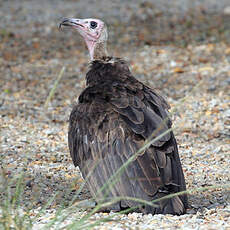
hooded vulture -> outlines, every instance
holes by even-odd
[[[108,36],[106,24],[98,19],[83,19],[65,18],[59,26],[68,26],[77,30],[84,39],[89,50],[91,61],[90,68],[86,75],[86,87],[81,93],[71,113],[69,121],[68,142],[70,152],[74,165],[79,167],[83,177],[90,192],[97,203],[105,203],[110,204],[102,209],[106,211],[120,211],[128,208],[145,213],[160,214],[174,214],[179,215],[185,213],[187,206],[187,194],[178,195],[163,199],[164,196],[186,190],[185,182],[176,141],[171,128],[171,123],[168,113],[169,106],[165,100],[156,92],[136,79],[131,73],[127,64],[124,60],[108,56],[106,46]],[[157,202],[151,202],[160,198]],[[139,201],[144,199],[145,203]]]

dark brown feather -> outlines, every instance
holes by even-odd
[[[126,63],[120,59],[106,58],[102,60],[93,61],[89,71],[86,76],[87,84],[87,88],[80,94],[78,104],[71,111],[68,138],[70,153],[75,166],[79,166],[83,176],[85,178],[90,174],[86,182],[93,197],[98,201],[101,199],[109,200],[117,196],[128,196],[143,199],[149,201],[177,192],[186,190],[183,172],[178,154],[177,145],[173,133],[169,132],[153,143],[150,147],[140,154],[127,166],[115,185],[111,187],[106,198],[104,197],[105,191],[99,192],[102,187],[119,168],[144,145],[147,139],[152,139],[166,132],[171,126],[171,122],[168,116],[168,106],[165,100],[154,91],[149,88],[138,81],[132,76]],[[144,206],[139,208],[140,212],[161,213],[181,214],[185,212],[187,205],[187,199],[186,195],[182,195],[156,203],[159,207]],[[107,208],[117,210],[138,205],[138,203],[130,200],[123,200]]]

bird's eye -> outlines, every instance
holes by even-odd
[[[93,21],[91,21],[90,24],[90,28],[95,29],[97,26],[97,22]]]

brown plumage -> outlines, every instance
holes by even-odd
[[[99,191],[103,186],[129,158],[135,154],[145,143],[148,138],[152,139],[162,134],[171,128],[171,122],[168,116],[168,106],[165,100],[153,90],[143,84],[133,77],[126,62],[121,59],[109,57],[101,57],[97,59],[92,58],[90,68],[86,76],[87,87],[80,95],[77,103],[72,110],[70,117],[68,140],[70,152],[74,165],[79,167],[91,193],[97,202],[113,200],[114,197],[131,197],[151,201],[186,189],[183,173],[178,153],[177,144],[172,131],[165,134],[139,155],[129,164],[113,186],[109,190]],[[130,207],[135,207],[139,205],[138,210],[144,213],[181,214],[185,213],[187,205],[187,195],[180,195],[169,199],[165,199],[156,203],[157,206],[144,205],[132,200],[123,199],[105,208],[105,210],[114,210],[118,211]]]

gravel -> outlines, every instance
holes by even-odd
[[[131,70],[137,78],[149,86],[160,90],[172,107],[171,112],[188,190],[192,191],[189,200],[190,206],[186,215],[179,216],[163,215],[145,215],[138,213],[113,215],[115,213],[96,213],[90,219],[89,224],[99,219],[111,216],[112,220],[103,223],[95,229],[230,229],[230,194],[229,187],[222,187],[230,184],[229,164],[230,165],[230,46],[224,35],[228,36],[228,30],[220,31],[216,30],[203,41],[191,40],[196,34],[186,32],[183,22],[175,27],[173,37],[178,34],[179,40],[170,41],[172,34],[159,26],[151,30],[150,24],[143,22],[143,15],[161,12],[166,20],[164,25],[170,26],[172,13],[181,17],[187,13],[198,11],[198,19],[202,21],[205,16],[200,14],[200,9],[204,9],[208,12],[216,12],[220,19],[227,11],[228,1],[197,1],[193,4],[189,1],[178,0],[168,7],[169,1],[132,1],[132,5],[127,1],[122,1],[123,6],[120,10],[120,1],[115,1],[111,4],[106,1],[69,1],[67,5],[59,1],[2,1],[0,14],[1,26],[5,25],[0,30],[0,51],[2,55],[0,59],[0,122],[1,132],[0,141],[1,165],[0,188],[7,181],[24,172],[24,180],[25,190],[22,197],[21,213],[30,208],[29,215],[35,216],[52,196],[58,192],[54,201],[40,218],[35,220],[33,229],[39,229],[54,218],[55,214],[61,205],[67,208],[83,181],[78,168],[74,167],[70,158],[67,143],[68,118],[71,110],[71,106],[84,86],[84,76],[88,67],[87,51],[76,33],[69,31],[57,31],[57,23],[61,17],[80,15],[80,17],[97,16],[112,24],[110,34],[110,51],[115,56],[121,56],[130,62]],[[44,104],[50,90],[63,66],[66,66],[66,70],[48,107],[44,109]],[[87,213],[77,208],[68,219],[53,228],[57,229],[72,223]],[[75,203],[91,197],[86,188],[76,198]],[[194,190],[207,186],[220,186],[201,193]],[[195,23],[194,27],[199,35],[205,31]],[[11,191],[15,191],[15,184],[9,184]],[[0,194],[0,200],[4,199],[4,194]]]

